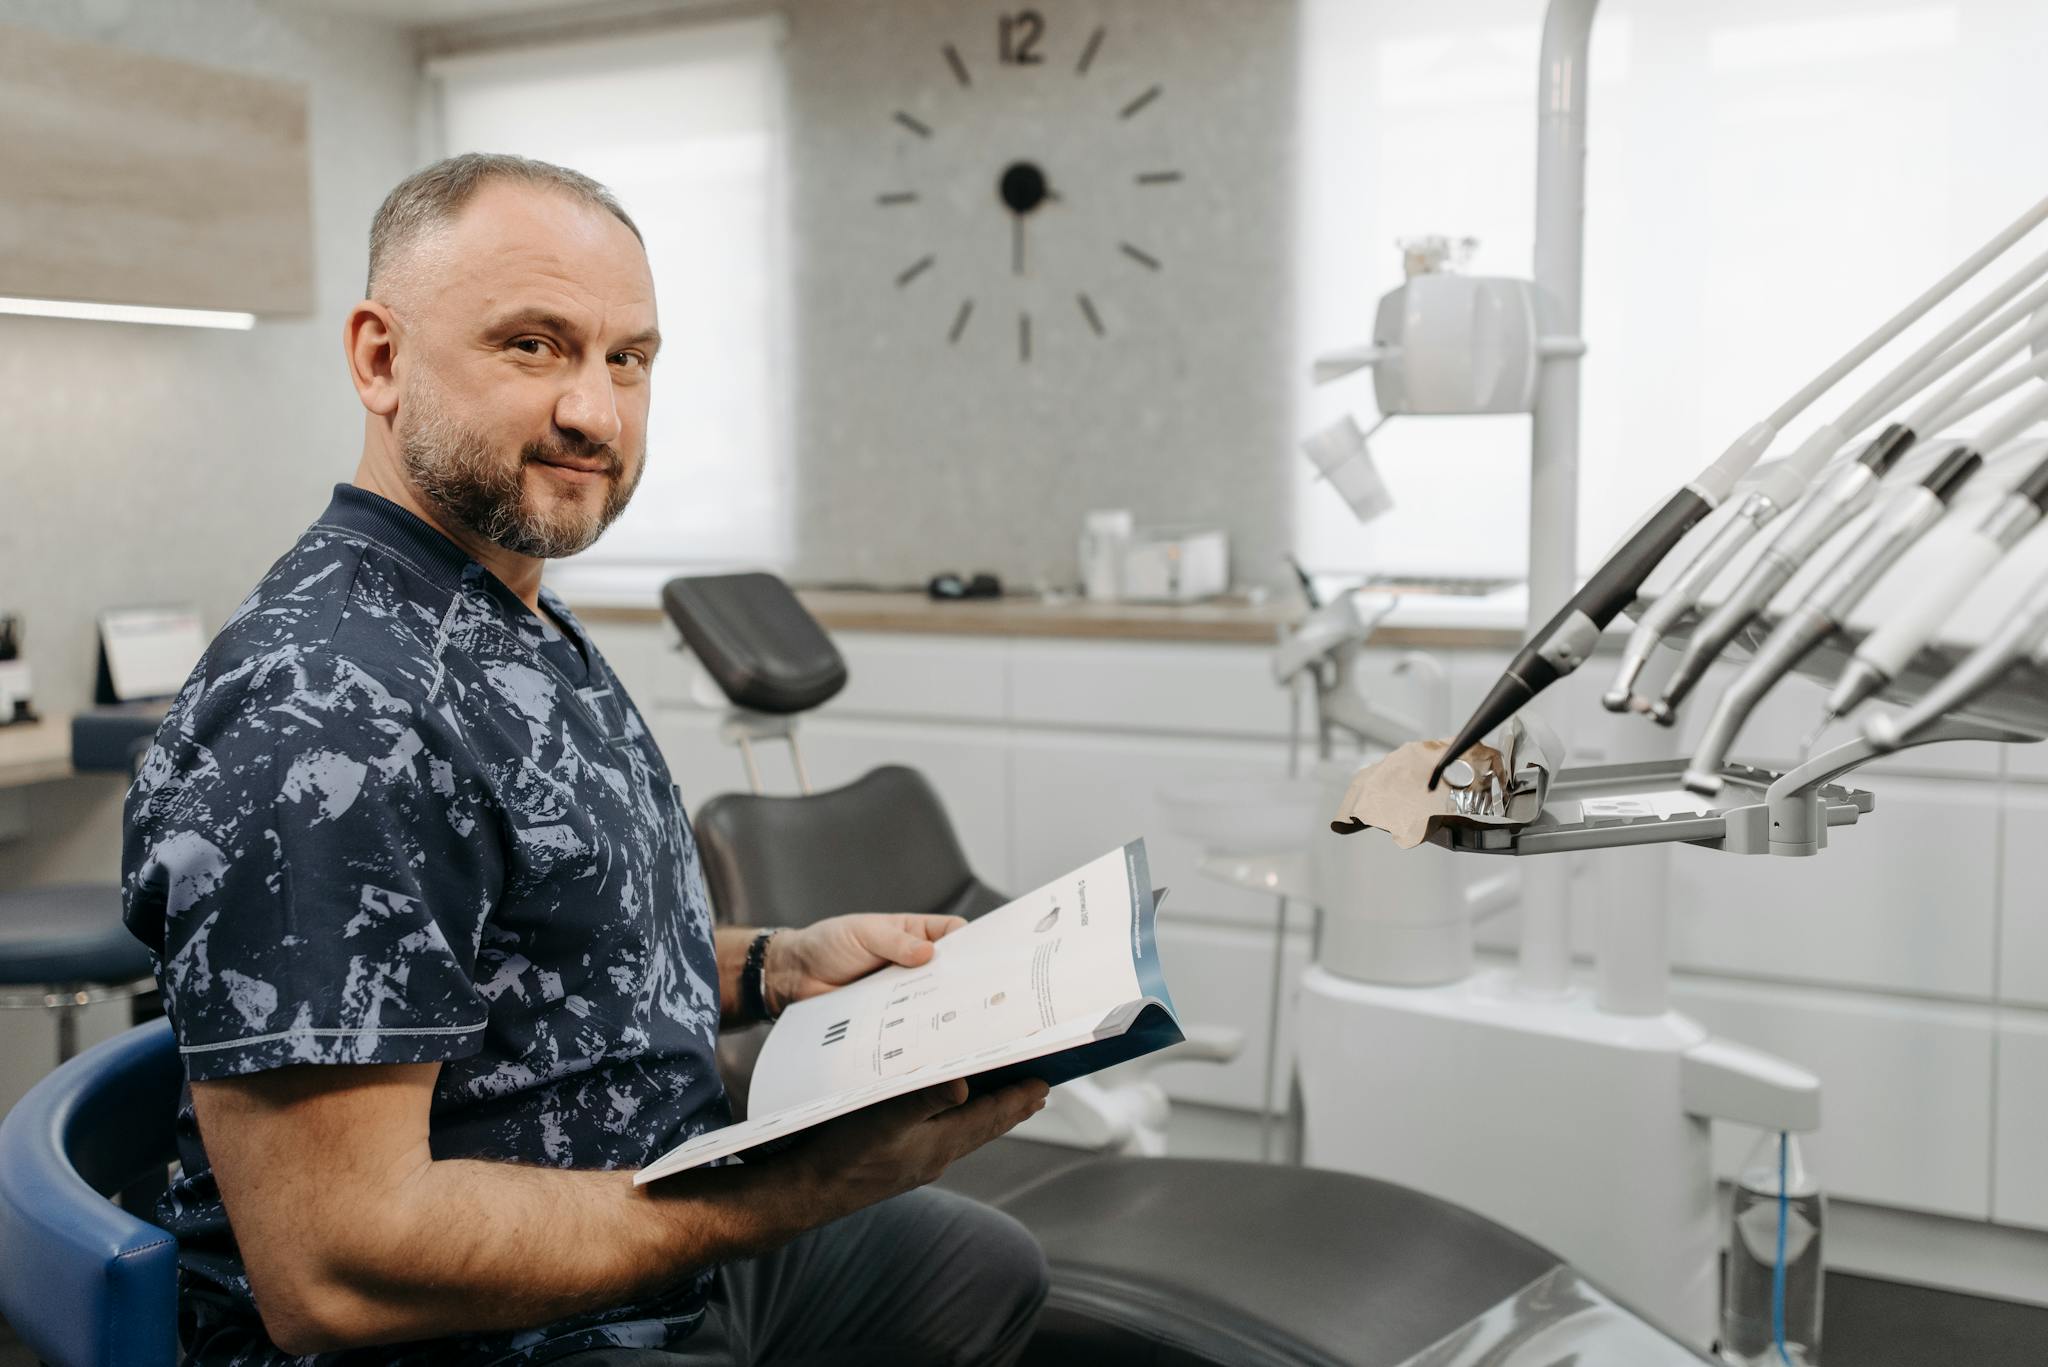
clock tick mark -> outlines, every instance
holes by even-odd
[[[1139,173],[1136,177],[1136,182],[1141,185],[1158,185],[1178,183],[1183,180],[1183,173],[1176,170]]]
[[[1163,92],[1163,86],[1156,84],[1129,102],[1120,110],[1119,117],[1126,120],[1130,119],[1158,99]]]
[[[1105,335],[1106,331],[1093,302],[1087,294],[1084,292],[1077,295],[1078,306],[1095,335],[1100,338]]]
[[[1126,255],[1152,271],[1158,271],[1162,269],[1162,262],[1148,253],[1128,242],[1122,242],[1119,249]]]
[[[900,273],[895,279],[895,283],[898,288],[906,286],[933,266],[935,262],[935,254],[927,254]]]
[[[946,60],[961,87],[971,88],[971,80],[968,70],[956,47],[950,43],[944,45],[942,50]]]
[[[963,300],[948,334],[947,339],[949,344],[957,344],[967,326],[974,309],[974,301],[969,298]]]
[[[1021,363],[1027,363],[1031,360],[1032,350],[1032,335],[1031,318],[1028,312],[1019,313],[1019,358]]]
[[[893,116],[896,123],[921,137],[929,138],[933,135],[933,131],[930,127],[908,113],[903,111],[897,111]]]
[[[1077,74],[1086,76],[1106,36],[1106,29],[1098,26],[1091,35],[1078,62],[1076,69]]]
[[[916,192],[908,191],[898,191],[879,194],[876,202],[880,205],[888,206],[914,203],[918,201],[919,196]]]

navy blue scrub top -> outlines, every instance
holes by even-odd
[[[677,790],[639,712],[573,614],[546,588],[541,600],[565,634],[424,521],[380,496],[346,485],[219,633],[174,702],[127,798],[124,837],[125,921],[157,957],[157,974],[189,1079],[220,1079],[293,1064],[442,1062],[430,1112],[433,1156],[588,1169],[633,1169],[730,1117],[714,1058],[720,1006],[708,894]],[[181,1245],[181,1318],[191,1361],[210,1365],[290,1362],[264,1336],[185,1090],[177,1123],[183,1171],[158,1211]],[[536,1363],[591,1346],[659,1346],[686,1336],[703,1315],[709,1271],[658,1298],[529,1331],[319,1356],[324,1363]]]

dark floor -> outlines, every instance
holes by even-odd
[[[1841,1273],[1828,1273],[1825,1294],[1824,1364],[1830,1367],[2043,1367],[2048,1361],[2048,1308],[2009,1303]],[[35,1367],[36,1360],[0,1323],[0,1367]]]

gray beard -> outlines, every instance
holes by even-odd
[[[638,468],[629,482],[619,479],[620,460],[614,448],[583,443],[528,443],[514,462],[507,462],[480,433],[458,426],[417,383],[408,385],[401,409],[408,414],[399,437],[402,462],[415,488],[444,518],[511,552],[536,559],[555,559],[577,554],[594,543],[626,507],[642,473]],[[594,518],[569,509],[551,515],[528,505],[523,482],[525,465],[553,457],[587,457],[601,453],[609,456],[612,468],[604,506]]]

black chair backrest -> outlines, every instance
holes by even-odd
[[[695,817],[696,834],[717,921],[728,925],[801,926],[844,912],[948,913],[973,919],[1007,900],[975,878],[937,794],[919,772],[900,766],[884,766],[839,789],[801,796],[720,795],[705,803]],[[745,1118],[751,1072],[767,1031],[758,1027],[721,1030],[717,1058],[737,1119]]]
[[[846,912],[901,912],[978,916],[1007,900],[975,878],[938,795],[915,769],[885,765],[840,789],[800,796],[721,795],[706,802],[695,817],[696,833],[717,918],[726,924],[801,925]]]
[[[782,580],[772,574],[758,573],[687,577],[670,580],[662,590],[663,607],[710,675],[735,705],[760,712],[784,714],[807,711],[830,699],[846,685],[847,665],[828,636]]]

